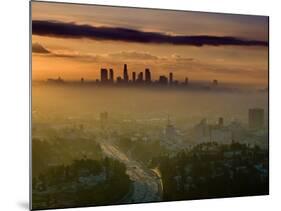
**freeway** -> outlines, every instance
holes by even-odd
[[[101,141],[99,142],[104,153],[108,156],[118,160],[122,162],[126,165],[127,169],[127,173],[133,182],[133,189],[131,194],[122,199],[121,203],[131,203],[152,202],[161,201],[162,197],[162,187],[161,178],[153,171],[145,167],[138,162],[131,159],[116,146],[113,144],[106,141]]]

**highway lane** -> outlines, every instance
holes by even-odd
[[[118,160],[122,162],[126,165],[127,169],[127,173],[133,182],[133,190],[131,195],[124,199],[123,199],[122,203],[129,203],[150,202],[161,201],[162,192],[162,188],[161,181],[159,181],[159,177],[151,170],[145,167],[136,161],[132,160],[115,145],[104,140],[99,142],[101,147],[104,153],[108,156]]]

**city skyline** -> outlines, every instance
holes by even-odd
[[[268,27],[268,17],[262,16],[242,15],[104,6],[79,4],[52,3],[32,1],[32,112],[31,168],[32,172],[31,209],[44,209],[141,203],[259,195],[269,195],[269,103],[268,52],[269,48]]]
[[[173,78],[173,74],[171,71],[169,74],[169,80],[167,76],[163,75],[159,75],[158,81],[157,79],[153,79],[152,74],[149,68],[145,68],[144,71],[137,72],[135,71],[131,71],[131,76],[130,78],[130,73],[128,69],[127,64],[124,64],[123,73],[123,77],[121,76],[117,76],[115,80],[114,77],[114,71],[112,68],[106,69],[108,68],[101,68],[100,71],[100,80],[96,79],[96,82],[100,82],[105,84],[120,83],[126,84],[128,83],[145,84],[158,83],[164,85],[176,85],[182,82],[183,81],[175,80]],[[184,80],[183,79],[184,84],[188,85],[188,79],[186,76]]]
[[[265,89],[268,85],[268,17],[194,12],[155,10],[83,5],[76,5],[55,3],[33,2],[32,7],[32,26],[33,30],[32,35],[33,70],[32,75],[33,80],[43,80],[60,76],[67,80],[75,80],[79,78],[99,78],[101,67],[113,68],[115,76],[123,76],[123,64],[126,63],[135,73],[142,71],[145,75],[144,67],[153,70],[154,76],[158,77],[173,72],[175,80],[183,80],[187,76],[193,80],[215,80],[242,85],[250,85]],[[68,34],[58,29],[62,27],[74,29],[73,34]],[[91,32],[81,34],[85,29]]]
[[[188,85],[189,81],[189,77],[186,77],[182,80],[174,80],[173,73],[169,71],[168,77],[165,75],[159,75],[157,80],[157,76],[153,78],[152,73],[152,71],[150,71],[150,68],[145,68],[144,71],[137,72],[133,70],[131,72],[131,78],[130,76],[130,72],[129,72],[127,64],[124,64],[123,73],[123,77],[121,76],[116,76],[116,79],[114,79],[114,70],[111,68],[101,68],[100,71],[100,79],[96,79],[95,81],[107,84],[118,83],[124,83],[122,84],[130,83],[134,83],[141,84],[141,83],[145,84],[158,83],[164,85],[174,85],[183,84]],[[217,85],[218,84],[217,80],[213,80],[213,83]]]
[[[78,81],[78,79],[70,81],[65,81],[60,75],[56,78],[48,78],[45,82],[56,84],[61,84],[67,82],[73,83],[74,82],[83,84],[86,83],[102,85],[109,86],[115,85],[128,86],[142,86],[140,87],[149,86],[153,86],[157,87],[162,86],[162,87],[166,86],[173,87],[184,88],[209,89],[212,87],[218,87],[219,83],[217,79],[210,80],[208,83],[201,83],[204,81],[193,81],[186,77],[182,79],[178,80],[174,78],[173,72],[169,72],[168,75],[161,75],[153,77],[152,71],[148,68],[144,68],[144,71],[137,72],[133,70],[129,71],[127,64],[124,64],[123,69],[123,74],[115,76],[114,69],[112,68],[106,68],[104,67],[100,68],[100,74],[99,78],[94,79],[94,78],[86,79],[82,76]],[[228,90],[224,83],[222,83],[221,90]],[[229,87],[231,91],[238,87]]]

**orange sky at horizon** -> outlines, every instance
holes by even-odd
[[[60,76],[66,80],[78,80],[82,77],[88,80],[100,79],[100,67],[114,68],[115,77],[122,76],[123,64],[127,63],[130,76],[132,71],[141,72],[146,68],[150,68],[153,80],[157,80],[159,76],[163,74],[168,76],[168,72],[173,72],[176,80],[183,81],[186,76],[191,80],[218,80],[227,83],[233,83],[255,85],[263,88],[268,86],[268,46],[211,46],[205,45],[201,47],[186,45],[159,44],[104,40],[97,40],[82,38],[61,38],[54,36],[41,36],[32,34],[32,42],[34,46],[32,57],[32,80],[44,80]],[[120,8],[112,7],[36,2],[32,2],[32,20],[54,20],[64,22],[74,22],[78,24],[90,24],[96,26],[108,26],[121,27],[139,30],[177,34],[200,35],[229,36],[268,41],[268,23],[266,17],[256,16],[225,15],[219,14],[154,10]],[[125,16],[124,11],[128,12]]]

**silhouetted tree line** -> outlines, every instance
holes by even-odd
[[[80,159],[86,157],[92,159],[98,159],[102,158],[102,152],[100,146],[94,140],[90,139],[82,138],[78,138],[75,140],[71,140],[58,136],[54,136],[56,137],[51,137],[47,140],[43,140],[36,138],[32,138],[32,172],[34,177],[50,166],[54,165],[67,164],[71,163],[74,159]]]
[[[163,185],[163,194],[164,200],[178,200],[195,199],[221,197],[229,197],[253,195],[259,195],[268,194],[269,189],[268,172],[268,154],[266,150],[262,150],[258,146],[250,147],[245,144],[235,143],[228,145],[220,145],[215,142],[197,144],[191,150],[180,152],[175,157],[164,156],[152,159],[151,166],[158,166],[161,172]]]
[[[124,164],[116,160],[108,158],[105,158],[100,160],[82,159],[73,161],[70,165],[61,165],[47,168],[41,173],[37,177],[33,177],[32,187],[33,191],[33,209],[55,208],[100,205],[119,203],[117,202],[129,192],[131,182],[126,172],[126,168]]]
[[[145,141],[140,138],[139,138],[133,142],[129,137],[124,135],[125,136],[119,136],[117,140],[116,144],[131,157],[136,160],[140,161],[146,164],[149,164],[152,158],[157,157],[165,153],[167,153],[167,151],[164,147],[160,145],[160,141],[158,140],[153,140],[155,141],[149,140]]]

